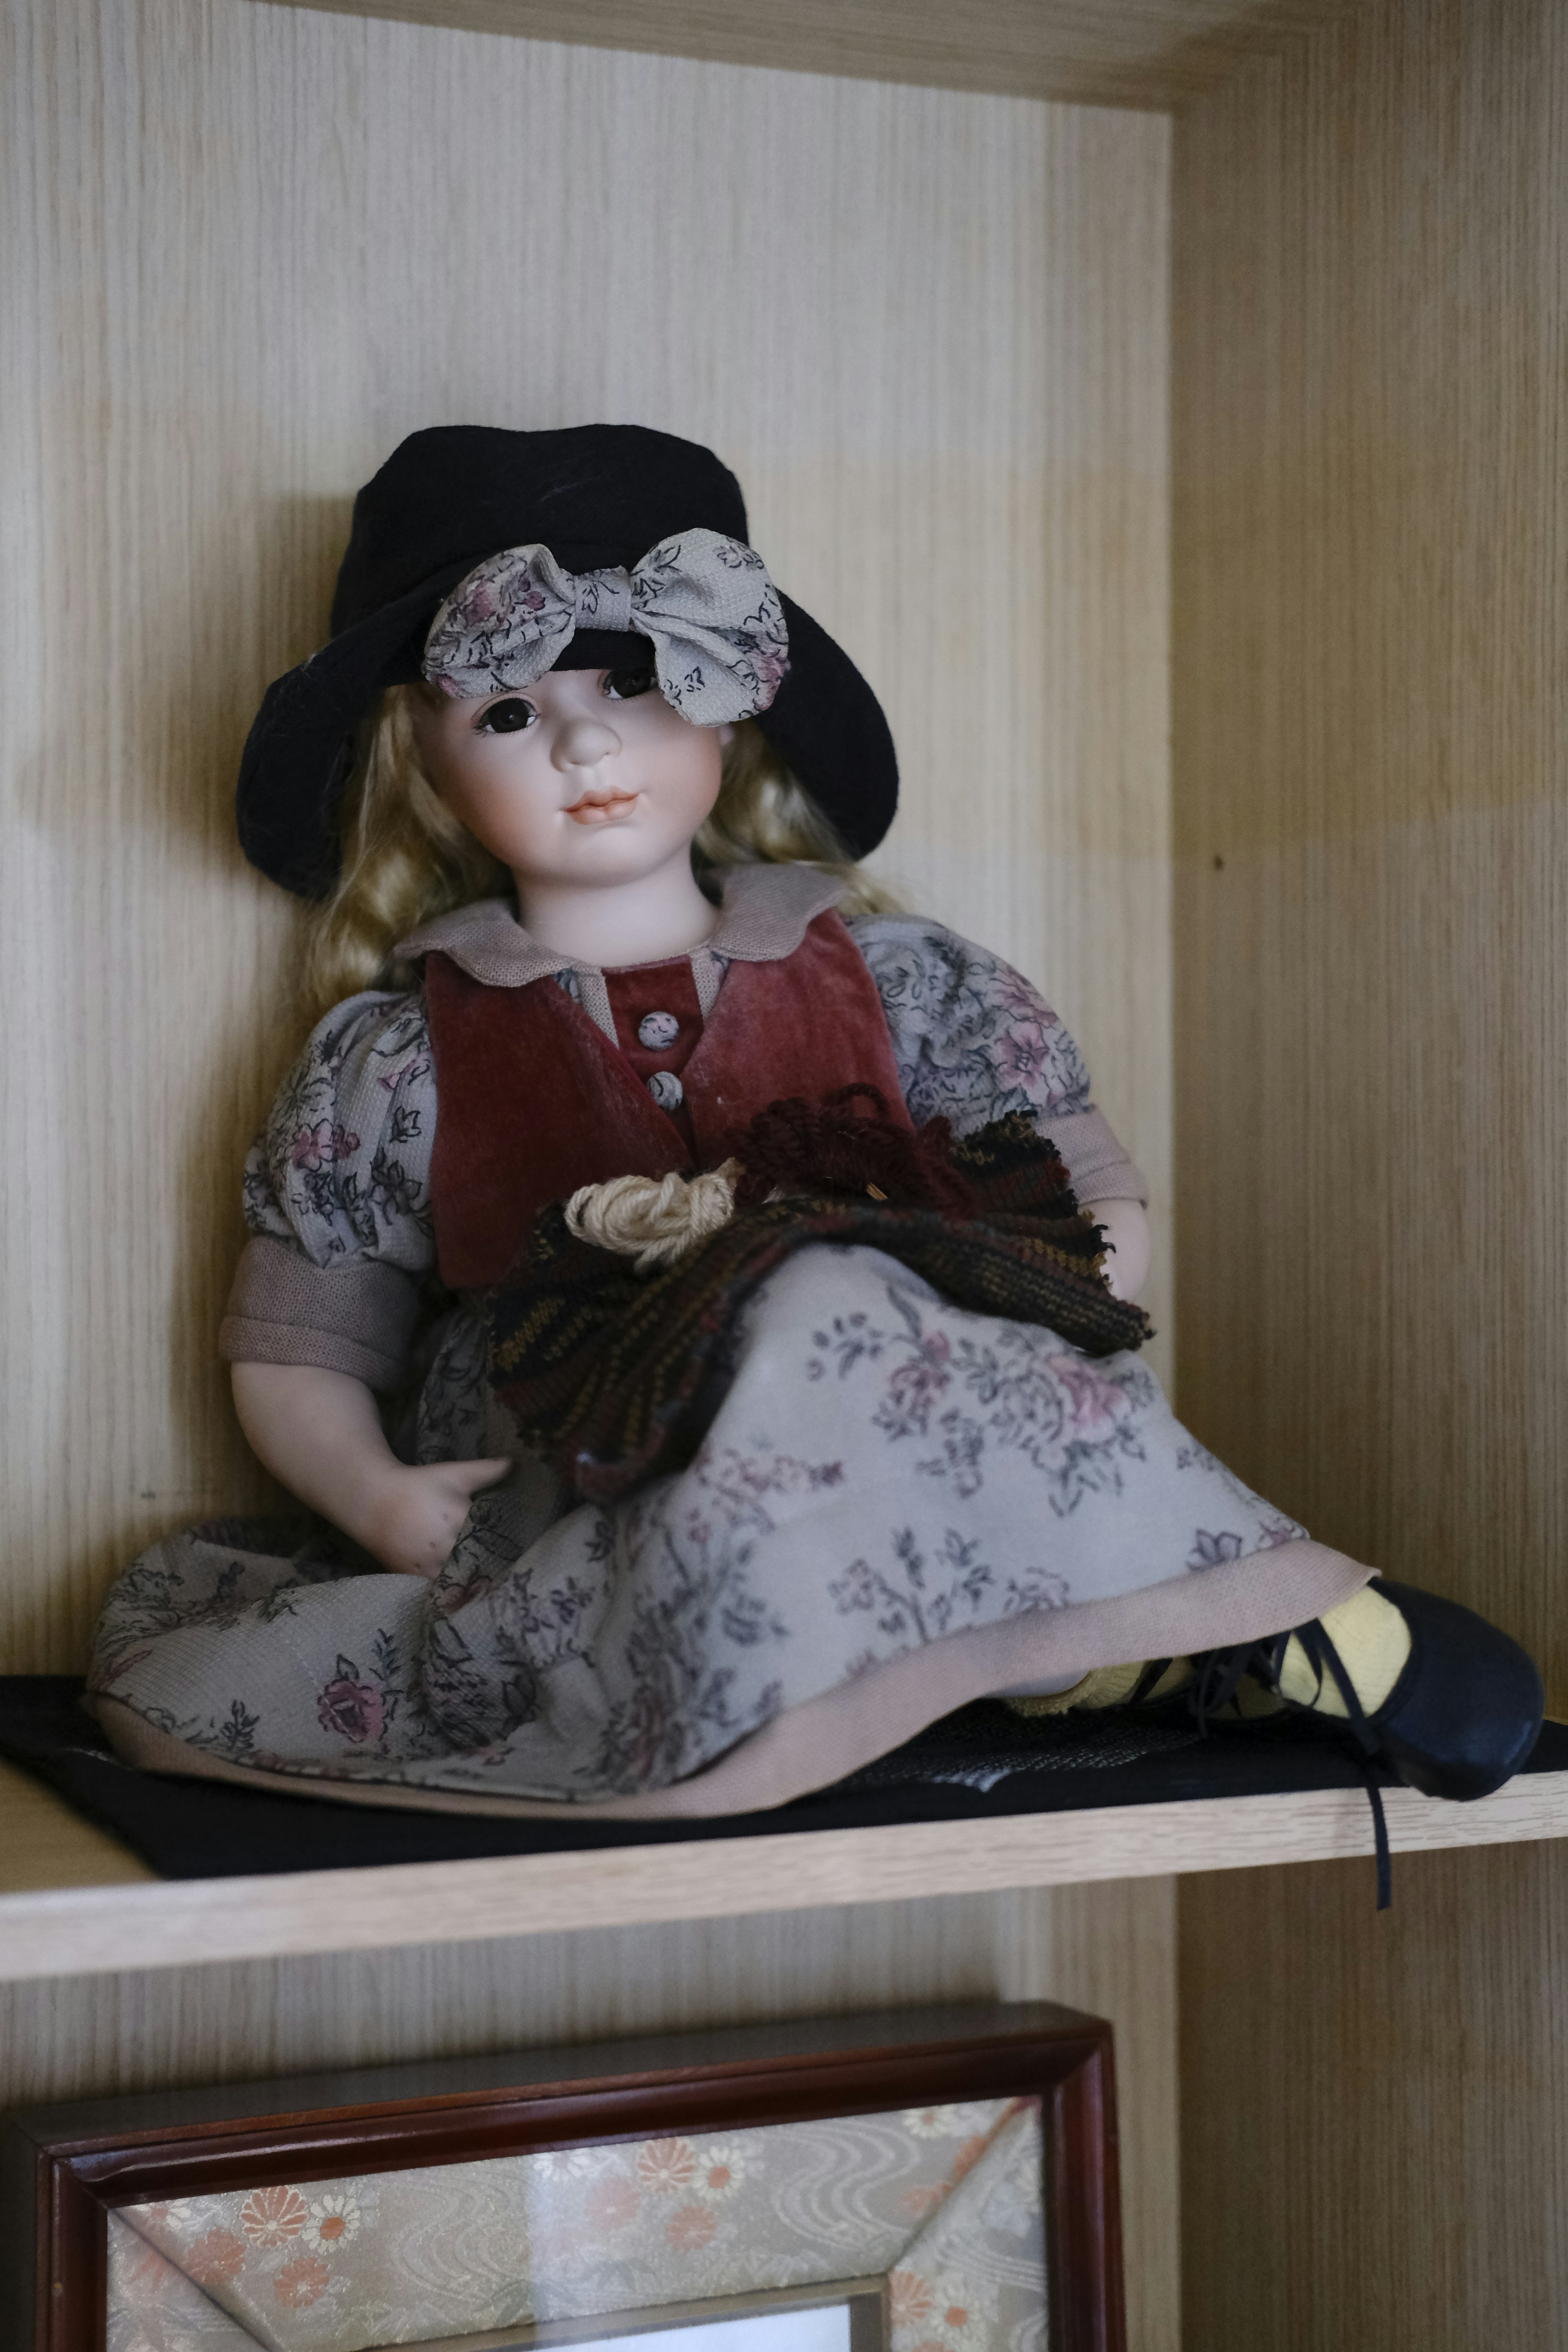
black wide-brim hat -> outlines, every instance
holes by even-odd
[[[249,861],[289,890],[315,898],[331,889],[340,864],[339,803],[352,766],[354,734],[384,687],[418,678],[429,625],[447,593],[486,558],[514,546],[541,543],[572,573],[634,564],[664,537],[701,527],[746,541],[744,499],[734,475],[701,446],[640,426],[599,425],[536,433],[473,426],[430,427],[405,439],[356,499],[351,537],[335,590],[328,645],[269,687],[244,749],[237,795],[239,840]],[[884,836],[895,813],[899,775],[889,729],[874,693],[846,654],[796,604],[781,595],[789,636],[789,672],[758,725],[855,857],[868,854]],[[578,631],[558,667],[609,667],[626,659],[627,636]]]

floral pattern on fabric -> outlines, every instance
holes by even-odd
[[[434,2167],[251,2192],[285,2210],[355,2217],[352,2231],[265,2242],[245,2230],[243,2191],[130,2208],[110,2221],[108,2352],[240,2352],[256,2344],[284,2352],[358,2352],[390,2341],[438,2339],[515,2326],[888,2274],[893,2352],[1036,2352],[1047,2336],[1042,2142],[1036,2102],[993,2100],[927,2111],[920,2130],[900,2115],[847,2117]],[[237,2250],[237,2260],[195,2291],[201,2249],[219,2240]]]
[[[435,1123],[433,1066],[422,1003],[416,997],[372,992],[347,1000],[319,1024],[282,1088],[247,1161],[243,1186],[247,1223],[253,1233],[293,1244],[320,1267],[352,1258],[373,1260],[420,1275],[434,1263],[428,1176]]]
[[[826,1329],[812,1333],[815,1350],[805,1365],[807,1379],[844,1378],[861,1361],[884,1364],[888,1376],[871,1423],[889,1441],[932,1439],[938,1450],[911,1465],[921,1475],[950,1479],[952,1494],[968,1500],[984,1484],[986,1444],[1020,1449],[1044,1475],[1048,1507],[1064,1517],[1087,1492],[1119,1491],[1117,1458],[1141,1460],[1139,1410],[1149,1402],[1149,1376],[1126,1354],[1092,1360],[1069,1348],[1043,1352],[1025,1336],[1039,1327],[973,1318],[976,1331],[929,1328],[916,1295],[900,1285],[889,1285],[890,1317],[878,1322],[862,1310],[834,1317]]]
[[[886,1013],[906,1102],[916,1123],[944,1115],[961,1135],[1014,1110],[1035,1109],[1045,1122],[1091,1109],[1089,1076],[1075,1043],[1058,1018],[1026,981],[995,955],[927,919],[879,915],[849,919],[847,926],[878,986]]]
[[[1126,1354],[1089,1361],[1049,1329],[964,1313],[879,1251],[821,1247],[800,1252],[761,1286],[742,1323],[728,1391],[694,1461],[608,1507],[580,1505],[551,1517],[532,1465],[476,1499],[447,1569],[434,1583],[374,1570],[327,1536],[291,1553],[217,1525],[154,1546],[114,1587],[98,1630],[92,1680],[159,1728],[226,1760],[318,1776],[572,1801],[661,1789],[699,1770],[784,1711],[952,1633],[1184,1578],[1198,1529],[1237,1531],[1249,1553],[1271,1542],[1279,1515],[1198,1457],[1146,1366]]]
[[[780,600],[758,553],[743,542],[700,526],[660,541],[632,565],[571,573],[540,543],[530,543],[490,555],[460,583],[437,613],[426,639],[424,675],[450,698],[474,698],[526,688],[546,675],[578,628],[640,635],[652,643],[660,692],[671,706],[695,725],[738,721],[769,709],[789,667],[787,627]]]
[[[260,2340],[211,2298],[219,2277],[208,2257],[212,2244],[218,2241],[234,2250],[234,2260],[222,2275],[230,2282],[244,2265],[247,2250],[243,2242],[227,2230],[211,2229],[182,2240],[179,2263],[170,2259],[117,2212],[110,2210],[107,2218],[108,2260],[106,2352],[256,2352]]]

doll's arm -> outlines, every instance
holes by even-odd
[[[363,1382],[343,1373],[308,1365],[242,1361],[233,1365],[233,1391],[240,1423],[258,1458],[302,1502],[318,1510],[393,1571],[434,1577],[448,1559],[476,1492],[501,1478],[511,1465],[504,1457],[412,1466],[399,1461],[387,1444],[371,1391]]]
[[[1105,1230],[1108,1251],[1104,1271],[1113,1296],[1125,1300],[1136,1299],[1146,1279],[1150,1262],[1150,1234],[1144,1211],[1138,1202],[1127,1198],[1084,1203],[1084,1214]]]
[[[1115,1297],[1134,1299],[1147,1278],[1150,1253],[1143,1180],[1091,1101],[1089,1076],[1073,1038],[1031,985],[996,956],[924,918],[853,917],[848,925],[882,998],[906,1104],[917,1122],[942,1115],[961,1136],[1012,1111],[1026,1108],[1062,1156],[1080,1207],[1107,1234],[1106,1276]]]
[[[289,1488],[397,1572],[435,1575],[449,1555],[474,1492],[504,1474],[503,1460],[409,1466],[394,1456],[381,1428],[371,1387],[395,1391],[403,1377],[423,1278],[435,1258],[428,1211],[428,1165],[436,1108],[427,1034],[418,997],[372,992],[336,1007],[312,1032],[246,1163],[246,1217],[251,1233],[218,1341],[232,1365],[237,1411],[254,1452]]]

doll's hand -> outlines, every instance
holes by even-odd
[[[258,1459],[302,1501],[316,1509],[395,1572],[435,1577],[450,1556],[475,1492],[502,1478],[511,1464],[501,1457],[413,1466],[401,1463],[388,1445],[370,1389],[347,1374],[315,1367],[242,1361],[233,1367],[234,1395],[242,1426]]]
[[[501,1479],[511,1465],[508,1459],[500,1457],[412,1466],[392,1460],[378,1469],[354,1515],[356,1522],[351,1532],[386,1568],[396,1572],[435,1578],[447,1562],[467,1517],[474,1493]]]

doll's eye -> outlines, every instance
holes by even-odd
[[[533,723],[537,716],[535,708],[521,697],[507,697],[489,706],[476,722],[476,730],[505,734],[522,730]]]
[[[609,698],[627,699],[636,698],[649,693],[657,686],[657,674],[651,664],[639,667],[613,670],[606,674],[604,684],[604,691]]]

